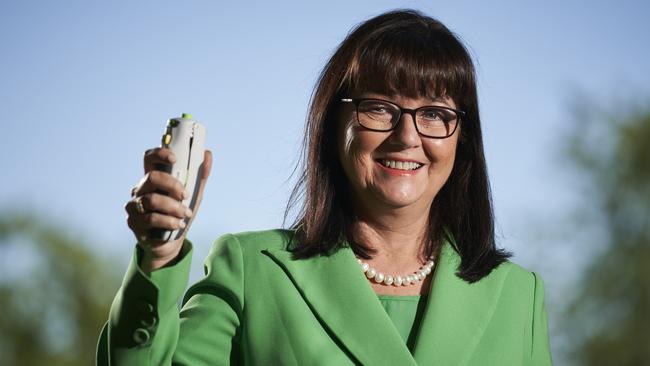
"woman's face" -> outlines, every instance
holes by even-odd
[[[459,126],[452,136],[442,139],[429,138],[418,134],[410,114],[403,114],[397,127],[393,131],[381,132],[367,130],[358,123],[353,103],[344,103],[339,116],[338,137],[338,152],[340,160],[353,192],[355,204],[362,206],[357,208],[369,212],[381,208],[399,208],[412,207],[427,212],[436,195],[449,177],[454,163],[457,142],[461,126]],[[368,93],[358,96],[362,98],[375,98],[390,101],[404,108],[415,109],[422,106],[435,105],[456,108],[455,103],[450,99],[433,100],[426,98],[413,99],[397,96],[391,97],[379,94]],[[419,164],[418,169],[408,170],[414,167],[413,162]]]

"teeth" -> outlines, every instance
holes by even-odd
[[[414,170],[420,167],[422,164],[417,163],[415,162],[411,162],[395,161],[384,159],[383,161],[382,159],[382,164],[387,167],[400,170]]]

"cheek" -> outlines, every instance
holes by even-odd
[[[360,127],[352,120],[344,124],[339,131],[339,152],[340,160],[347,177],[351,180],[353,185],[361,184],[363,187],[373,180],[373,152],[381,142],[380,135],[367,131]]]
[[[426,150],[427,154],[432,162],[432,174],[440,175],[444,173],[444,180],[446,181],[453,167],[455,159],[457,143],[457,139],[449,140],[442,139],[440,140],[435,140],[428,142]]]

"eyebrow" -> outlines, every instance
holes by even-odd
[[[375,92],[370,92],[367,94],[362,94],[363,98],[378,99],[382,99],[394,103],[399,103],[394,99],[401,94],[393,94],[389,95]],[[433,99],[426,97],[427,103],[441,103],[445,106],[449,108],[453,108],[450,103],[453,103],[454,108],[458,108],[451,97],[441,97],[439,96]],[[426,104],[431,105],[433,104]]]
[[[398,94],[389,94],[391,95],[375,92],[370,92],[366,93],[362,94],[364,98],[372,98],[385,99],[389,101],[395,101],[396,97],[401,96],[403,95]],[[437,98],[430,99],[427,97],[425,97],[428,101],[433,102],[440,102],[445,103],[448,101],[452,101],[454,100],[450,97],[446,96],[447,97],[440,96],[435,97]],[[376,96],[370,96],[367,94],[375,95]]]

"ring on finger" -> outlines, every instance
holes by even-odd
[[[146,242],[147,238],[147,235],[145,234],[140,234],[138,238],[141,243],[142,243]]]
[[[146,212],[142,202],[142,196],[140,196],[135,199],[135,201],[136,209],[139,214],[145,214]]]

